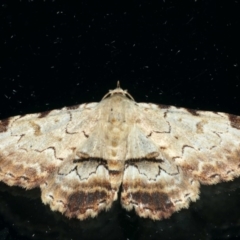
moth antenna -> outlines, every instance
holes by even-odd
[[[120,81],[118,79],[117,84],[117,88],[121,88],[120,85]]]

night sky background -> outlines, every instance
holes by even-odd
[[[219,111],[240,115],[240,105],[239,36],[240,22],[239,18],[240,0],[219,1],[215,0],[189,0],[129,1],[125,3],[121,1],[106,2],[102,1],[77,1],[73,4],[68,1],[38,1],[0,1],[0,120],[15,115],[44,111],[87,102],[99,101],[110,89],[114,89],[119,79],[122,88],[128,90],[137,102],[150,102],[202,110]],[[101,213],[98,218],[84,221],[70,220],[58,213],[52,212],[49,207],[42,204],[39,189],[28,191],[15,187],[11,188],[2,183],[0,185],[0,239],[8,240],[35,239],[177,239],[240,239],[240,179],[212,186],[202,186],[200,200],[191,204],[189,208],[174,214],[170,219],[159,221],[139,218],[134,212],[127,212],[122,209],[119,202],[115,203],[110,211]]]

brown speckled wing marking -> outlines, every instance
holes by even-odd
[[[149,140],[158,145],[162,159],[166,159],[180,167],[204,184],[215,184],[222,181],[228,181],[240,175],[240,117],[219,112],[196,111],[192,112],[183,108],[178,108],[171,106],[167,109],[157,109],[157,105],[151,104],[147,107],[143,104],[146,109],[146,118],[142,112],[142,122],[139,128],[149,133]]]
[[[36,114],[31,114],[9,118],[0,122],[0,180],[11,186],[15,185],[27,188],[40,187],[42,192],[42,200],[45,204],[49,204],[52,210],[57,210],[69,217],[75,217],[81,220],[90,217],[95,217],[100,211],[109,209],[113,201],[117,199],[119,189],[122,183],[121,202],[124,208],[128,210],[135,209],[138,215],[156,220],[169,217],[172,213],[189,206],[190,201],[198,200],[200,183],[205,184],[215,184],[222,181],[229,181],[240,175],[240,117],[219,112],[200,111],[161,105],[142,103],[136,103],[128,92],[118,87],[112,90],[98,103],[85,104]]]
[[[124,208],[128,210],[134,209],[140,217],[147,217],[158,220],[169,217],[174,212],[182,208],[187,208],[191,200],[195,202],[198,197],[199,191],[199,182],[185,172],[185,173],[173,163],[169,163],[168,160],[144,159],[137,160],[130,160],[126,161],[122,187],[121,202]]]
[[[121,197],[122,205],[128,210],[135,209],[138,214],[143,217],[149,217],[153,219],[160,219],[168,217],[174,212],[182,208],[188,207],[190,201],[194,201],[198,198],[199,190],[199,183],[206,184],[215,184],[222,181],[228,181],[240,175],[240,117],[218,112],[211,112],[192,110],[170,106],[161,106],[153,104],[139,103],[136,110],[135,136],[130,139],[128,143],[130,154],[134,159],[126,161],[122,187],[123,191]],[[132,142],[142,143],[141,150],[136,147],[131,147]],[[141,156],[135,156],[134,150],[131,153],[131,149],[136,149],[138,153],[142,151]],[[143,141],[139,136],[147,136]],[[151,155],[156,157],[149,159]]]
[[[115,192],[110,183],[110,178],[106,161],[99,159],[81,159],[79,160],[69,161],[62,165],[57,172],[50,176],[41,187],[42,191],[42,201],[46,204],[50,204],[51,209],[54,211],[59,211],[70,218],[75,217],[82,220],[88,217],[95,217],[101,210],[110,208],[114,200]]]
[[[21,116],[17,116],[9,118],[0,122],[0,180],[11,186],[14,185],[20,186],[28,189],[39,186],[45,180],[48,175],[56,170],[65,160],[74,158],[76,150],[79,145],[86,138],[83,132],[84,128],[86,132],[91,131],[91,129],[95,124],[94,120],[96,115],[94,108],[95,103],[79,105],[75,110],[70,110],[66,108],[51,111],[43,113],[31,114]],[[87,119],[90,115],[91,120]]]

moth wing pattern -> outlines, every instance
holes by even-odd
[[[81,220],[91,217],[97,216],[100,211],[109,209],[114,201],[115,193],[112,188],[109,179],[109,174],[107,165],[107,161],[92,158],[94,159],[81,159],[68,161],[61,165],[57,171],[52,174],[46,179],[45,183],[41,185],[42,196],[42,200],[45,204],[49,204],[53,211],[58,211],[70,218],[77,218]]]
[[[127,160],[125,164],[125,171],[123,177],[121,201],[123,206],[128,210],[134,209],[141,217],[149,217],[153,219],[160,219],[169,217],[172,213],[188,206],[191,201],[196,201],[199,196],[199,189],[200,183],[205,184],[215,184],[222,181],[229,181],[240,175],[240,117],[220,112],[196,111],[183,108],[153,104],[139,103],[139,111],[136,115],[137,121],[136,128],[147,137],[142,148],[146,149],[146,155],[136,159]],[[147,151],[149,145],[156,145],[155,152],[152,151],[153,159]]]
[[[72,107],[46,112],[13,117],[0,121],[0,180],[11,186],[15,185],[29,189],[40,186],[50,174],[54,172],[62,164],[67,160],[71,160],[75,156],[79,145],[84,140],[91,129],[95,124],[96,114],[94,111],[95,102],[91,104],[84,104]]]
[[[147,103],[136,103],[128,92],[119,86],[115,89],[108,92],[99,103],[89,103],[41,113],[13,117],[0,121],[0,180],[11,186],[15,185],[29,189],[40,186],[42,193],[42,201],[50,206],[53,211],[58,211],[70,218],[84,219],[97,216],[100,211],[109,209],[114,201],[118,198],[118,192],[121,186],[121,202],[124,208],[128,210],[134,209],[139,216],[158,220],[169,217],[175,212],[188,207],[191,201],[196,201],[199,197],[200,184],[214,184],[224,181],[232,180],[240,175],[240,117],[220,112],[201,111]]]
[[[170,163],[166,160],[163,161],[154,159],[141,159],[139,160],[130,160],[126,161],[125,169],[123,178],[121,198],[121,202],[124,208],[129,211],[134,209],[139,216],[156,220],[170,217],[175,212],[183,208],[188,208],[190,201],[196,201],[199,196],[199,182],[190,176],[185,174],[182,170],[173,163]]]

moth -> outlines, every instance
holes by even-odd
[[[108,92],[99,103],[89,103],[45,112],[12,117],[0,121],[0,180],[10,186],[18,186],[28,189],[40,187],[43,204],[49,204],[52,211],[58,211],[70,218],[84,219],[97,216],[102,210],[108,210],[118,197],[118,192],[121,185],[121,204],[128,211],[134,209],[139,216],[156,220],[167,218],[177,211],[183,208],[188,208],[190,202],[198,200],[200,184],[214,184],[224,181],[232,180],[240,175],[240,117],[225,113],[193,110],[149,103],[137,103],[127,91],[120,88],[119,82],[117,88]]]

